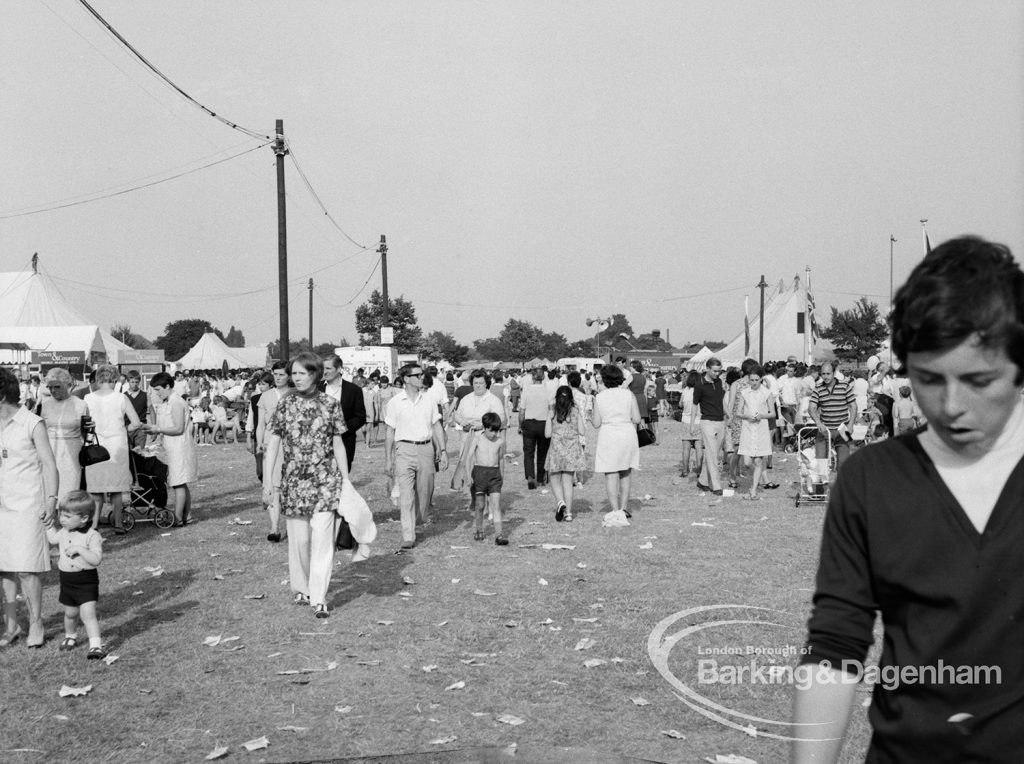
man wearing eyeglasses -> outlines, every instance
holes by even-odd
[[[725,418],[724,407],[725,387],[721,378],[722,364],[718,358],[713,357],[708,360],[705,373],[698,385],[694,387],[693,399],[694,407],[690,423],[692,429],[695,423],[695,413],[698,406],[701,413],[700,429],[705,452],[701,474],[698,480],[698,488],[704,491],[710,491],[714,494],[709,504],[718,504],[722,502],[722,490],[718,465],[725,436]]]
[[[423,370],[416,364],[407,364],[398,371],[405,388],[389,401],[384,419],[387,428],[385,439],[385,475],[395,480],[399,487],[402,536],[401,549],[412,549],[416,543],[416,522],[427,523],[430,503],[434,487],[435,459],[439,459],[439,469],[447,469],[448,463],[447,447],[439,410],[432,398],[423,392]]]

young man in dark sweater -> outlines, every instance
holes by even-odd
[[[806,654],[796,674],[793,762],[832,762],[838,759],[858,680],[875,681],[869,715],[874,732],[867,762],[1015,762],[1024,754],[1024,403],[1024,275],[1006,247],[970,237],[948,241],[927,255],[897,294],[891,318],[893,349],[905,368],[928,426],[853,453],[840,470],[826,516]],[[881,614],[885,632],[878,667],[864,667],[877,612]]]

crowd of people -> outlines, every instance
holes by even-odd
[[[551,486],[554,522],[574,521],[574,492],[588,469],[603,475],[608,507],[604,524],[627,525],[635,470],[661,416],[681,422],[682,473],[716,504],[745,481],[748,501],[775,487],[772,456],[802,432],[810,432],[816,455],[825,452],[836,469],[834,495],[827,512],[805,663],[812,672],[797,691],[795,760],[836,760],[856,683],[847,666],[862,664],[873,639],[874,614],[881,612],[885,633],[881,667],[997,666],[1005,677],[996,685],[913,683],[876,688],[870,715],[875,731],[871,749],[878,760],[909,760],[927,749],[930,760],[998,760],[1006,750],[1021,751],[1017,690],[1022,680],[1019,551],[1024,527],[1014,510],[1024,490],[1024,275],[1006,248],[968,237],[946,243],[925,258],[896,297],[892,344],[907,377],[874,357],[866,369],[747,360],[734,369],[711,357],[702,372],[647,370],[622,358],[595,373],[541,368],[524,373],[448,372],[414,363],[399,368],[394,382],[376,372],[346,380],[340,358],[303,354],[250,377],[156,373],[143,393],[137,373],[121,378],[115,366],[99,366],[88,385],[76,389],[68,370],[55,368],[33,384],[0,367],[0,590],[3,594],[1,648],[23,640],[30,649],[44,645],[41,577],[51,566],[50,544],[56,546],[65,633],[59,650],[75,650],[83,625],[90,660],[106,656],[98,617],[101,506],[109,502],[114,533],[123,532],[121,499],[132,483],[129,452],[159,445],[169,468],[177,523],[188,524],[199,437],[195,411],[213,410],[224,434],[246,432],[267,507],[271,542],[288,541],[289,576],[295,603],[311,606],[316,618],[328,618],[327,592],[338,539],[339,507],[350,485],[358,430],[370,448],[383,427],[384,471],[401,514],[401,553],[417,546],[417,532],[430,525],[435,480],[457,451],[450,485],[468,492],[474,539],[483,541],[492,522],[496,546],[509,546],[502,492],[509,475],[508,429],[515,426],[521,436],[525,489]],[[18,619],[19,598],[28,610],[27,632]],[[352,559],[365,559],[370,552],[360,543]],[[92,442],[103,446],[103,458],[93,458]]]
[[[681,423],[682,472],[714,505],[749,479],[743,498],[756,500],[760,489],[774,489],[772,454],[793,440],[796,429],[810,424],[818,430],[817,449],[832,450],[841,463],[852,445],[902,432],[924,422],[906,382],[881,361],[868,370],[837,371],[831,362],[808,367],[794,360],[760,365],[748,358],[739,368],[724,369],[715,357],[703,371],[650,369],[621,357],[593,372],[556,369],[446,371],[414,364],[399,368],[394,381],[376,371],[345,374],[339,357],[316,358],[306,354],[289,362],[276,362],[269,371],[158,373],[143,391],[139,373],[120,374],[114,366],[101,366],[78,385],[66,368],[50,368],[43,380],[8,378],[10,407],[38,417],[60,488],[45,494],[59,501],[72,490],[85,490],[94,503],[88,528],[97,530],[104,507],[114,534],[123,534],[123,503],[133,483],[132,454],[158,453],[167,466],[175,524],[186,525],[193,519],[190,487],[198,477],[197,447],[244,442],[253,454],[268,516],[268,542],[287,541],[295,600],[309,603],[322,618],[327,614],[322,572],[333,559],[336,496],[352,470],[359,431],[366,449],[383,444],[387,485],[401,516],[402,550],[415,547],[418,529],[429,525],[437,473],[448,468],[449,445],[457,455],[450,486],[468,491],[475,541],[486,539],[485,520],[493,525],[495,545],[509,545],[501,498],[509,458],[508,431],[514,426],[522,440],[523,478],[529,491],[550,487],[555,522],[574,521],[576,489],[591,470],[602,477],[608,504],[605,524],[627,525],[641,443],[657,442],[658,421],[671,416]],[[83,468],[78,455],[90,440],[106,448],[107,459]],[[18,571],[27,602],[35,605],[35,561]],[[365,559],[370,549],[359,544],[354,559]]]

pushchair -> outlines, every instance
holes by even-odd
[[[137,521],[154,522],[158,528],[163,529],[173,527],[175,520],[173,511],[167,508],[168,493],[167,488],[168,466],[155,456],[150,456],[131,450],[129,454],[129,464],[133,479],[129,503],[123,514],[123,527],[130,532]]]
[[[830,478],[836,465],[836,455],[834,450],[830,431],[826,430],[825,434],[827,450],[827,457],[822,461],[816,456],[815,445],[818,434],[817,425],[801,426],[796,432],[795,440],[798,450],[800,477],[799,487],[795,499],[795,504],[798,508],[802,501],[806,503],[828,503],[830,491]]]

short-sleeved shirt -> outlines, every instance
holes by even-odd
[[[433,426],[441,417],[434,400],[420,392],[414,402],[407,393],[403,390],[393,397],[388,404],[384,420],[386,425],[394,429],[396,441],[408,441],[417,442],[432,439]]]
[[[842,424],[850,422],[849,406],[856,403],[855,395],[851,384],[847,381],[833,380],[832,388],[827,388],[820,380],[811,394],[811,403],[817,405],[821,423],[831,430],[837,428]]]
[[[90,528],[85,532],[63,528],[47,528],[46,535],[49,543],[58,545],[60,555],[58,561],[58,569],[65,572],[76,572],[93,569],[98,566],[87,564],[80,556],[72,557],[68,554],[68,547],[83,545],[91,552],[102,553],[102,547],[103,539],[99,532]]]
[[[534,420],[545,421],[547,417],[552,398],[552,394],[543,385],[533,384],[523,389],[520,401],[520,410],[523,414],[523,418],[527,420]]]
[[[488,390],[482,395],[471,394],[463,397],[459,404],[457,412],[462,418],[470,420],[481,420],[483,415],[487,413],[496,413],[505,425],[505,417],[504,404]]]
[[[702,376],[699,383],[693,389],[693,403],[699,407],[701,419],[709,421],[724,421],[724,399],[726,390],[720,376],[709,382],[706,377]]]

